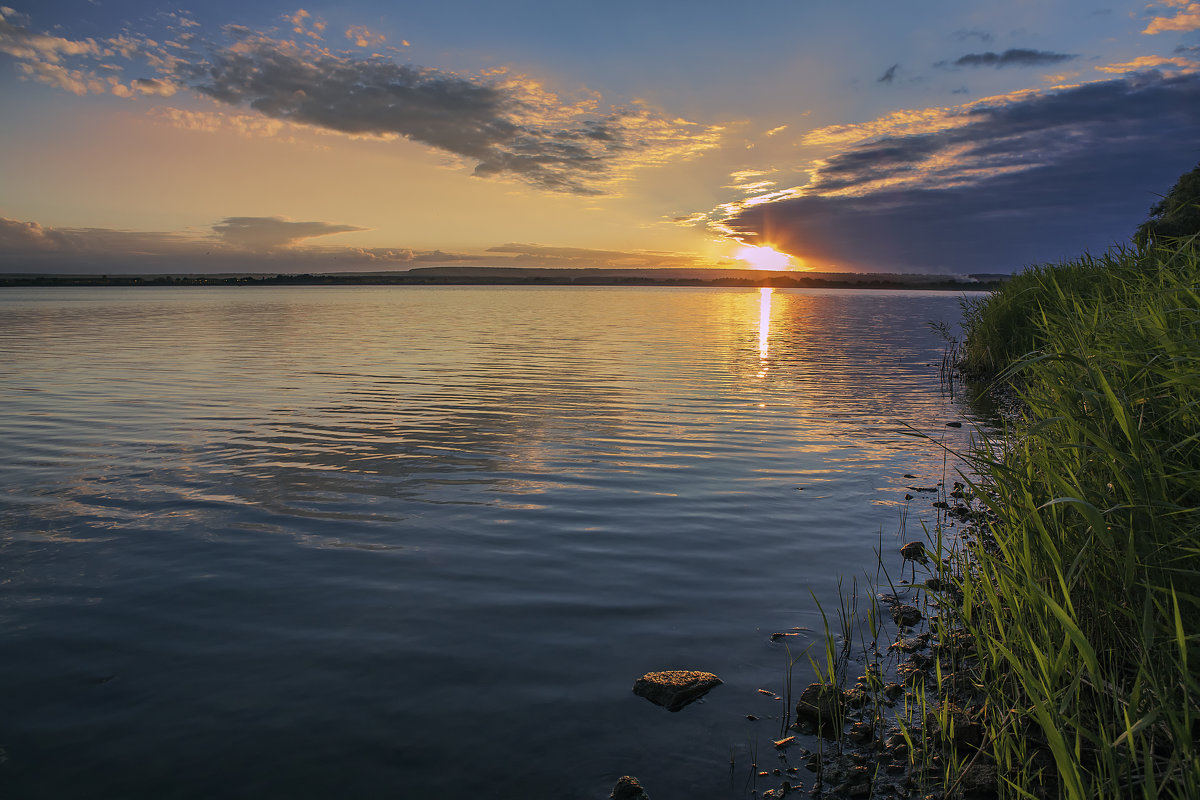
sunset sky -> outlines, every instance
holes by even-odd
[[[211,0],[188,8],[146,0],[33,0],[0,9],[0,272],[254,272],[376,271],[442,264],[567,267],[747,267],[941,273],[1006,272],[1126,242],[1153,202],[1200,159],[1200,2],[1055,2],[762,0],[741,4],[703,0],[610,0],[606,3],[353,0],[325,3]],[[760,258],[744,245],[770,246],[793,257]]]

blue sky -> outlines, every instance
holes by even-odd
[[[211,2],[191,7],[151,2],[41,0],[0,9],[0,270],[11,272],[311,271],[404,269],[435,264],[595,267],[778,266],[747,245],[781,250],[795,269],[957,273],[1010,271],[1124,243],[1160,193],[1200,160],[1200,3],[926,2],[915,4],[764,0],[739,8],[711,2],[341,2],[335,5]]]

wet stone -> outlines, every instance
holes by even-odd
[[[915,606],[904,604],[896,605],[892,610],[892,616],[897,625],[909,627],[916,625],[923,618],[920,612]]]
[[[888,648],[895,649],[905,653],[912,653],[923,649],[927,646],[929,639],[928,635],[923,634],[919,636],[907,638],[900,638]]]
[[[665,671],[648,673],[636,681],[633,688],[634,693],[673,712],[679,711],[684,707],[707,694],[712,688],[723,682],[712,673],[690,670],[683,671]]]
[[[964,772],[960,779],[960,786],[963,797],[972,799],[993,798],[997,796],[998,790],[998,778],[996,768],[994,764],[979,761],[970,765]]]
[[[865,722],[856,722],[850,728],[848,736],[851,741],[860,744],[864,744],[870,741],[873,737],[873,726]]]
[[[834,685],[813,683],[804,689],[797,704],[795,711],[798,720],[812,724],[822,736],[835,736],[840,730],[843,701],[842,692]]]
[[[614,800],[650,800],[648,795],[636,777],[630,776],[623,776],[617,782],[609,796]]]
[[[906,544],[900,548],[900,553],[905,560],[924,560],[926,556],[926,552],[924,544],[919,541],[914,541]]]

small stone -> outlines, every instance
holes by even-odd
[[[676,712],[708,693],[713,688],[723,682],[712,673],[690,670],[685,671],[665,671],[648,673],[636,681],[633,688],[634,693],[668,709],[672,712]]]
[[[888,647],[906,653],[912,653],[925,648],[928,641],[927,635],[907,638],[900,638]]]
[[[815,726],[822,736],[835,736],[840,730],[841,725],[843,700],[841,691],[833,684],[813,683],[804,689],[796,706],[795,712],[798,720],[810,723]]]
[[[907,754],[908,750],[908,743],[902,733],[894,733],[887,738],[884,743],[884,751],[896,757],[901,757]]]
[[[892,610],[892,616],[897,625],[908,627],[915,625],[922,619],[921,613],[915,606],[903,604],[895,606]]]
[[[650,800],[648,795],[645,791],[636,777],[630,776],[623,776],[617,782],[609,796],[614,800]]]
[[[914,541],[906,544],[900,548],[900,553],[905,560],[924,560],[926,556],[926,552],[924,544],[919,541]]]
[[[953,422],[949,422],[945,423],[946,427],[957,428],[961,428],[963,423],[955,421]]]
[[[869,797],[871,793],[871,784],[869,781],[865,782],[859,782],[843,784],[839,789],[847,796],[856,800]]]
[[[864,744],[870,741],[873,737],[873,726],[865,722],[855,722],[851,727],[848,735],[851,741],[860,744]]]
[[[994,764],[980,760],[970,765],[962,774],[960,778],[960,788],[964,798],[995,798],[998,793],[998,779],[996,767]]]

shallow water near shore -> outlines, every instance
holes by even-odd
[[[928,292],[632,288],[300,287],[5,290],[0,296],[0,553],[0,748],[0,793],[13,798],[606,797],[620,774],[637,774],[653,797],[744,798],[748,753],[769,751],[782,704],[755,690],[781,691],[785,660],[818,639],[822,626],[813,597],[836,606],[838,578],[874,573],[874,548],[893,546],[907,486],[932,485],[946,473],[943,451],[905,426],[959,448],[970,430],[944,427],[964,413],[939,391],[942,343],[926,323],[958,320],[960,294]],[[665,668],[711,670],[726,683],[675,714],[631,694],[637,676]],[[776,643],[769,635],[799,626],[811,629]]]

